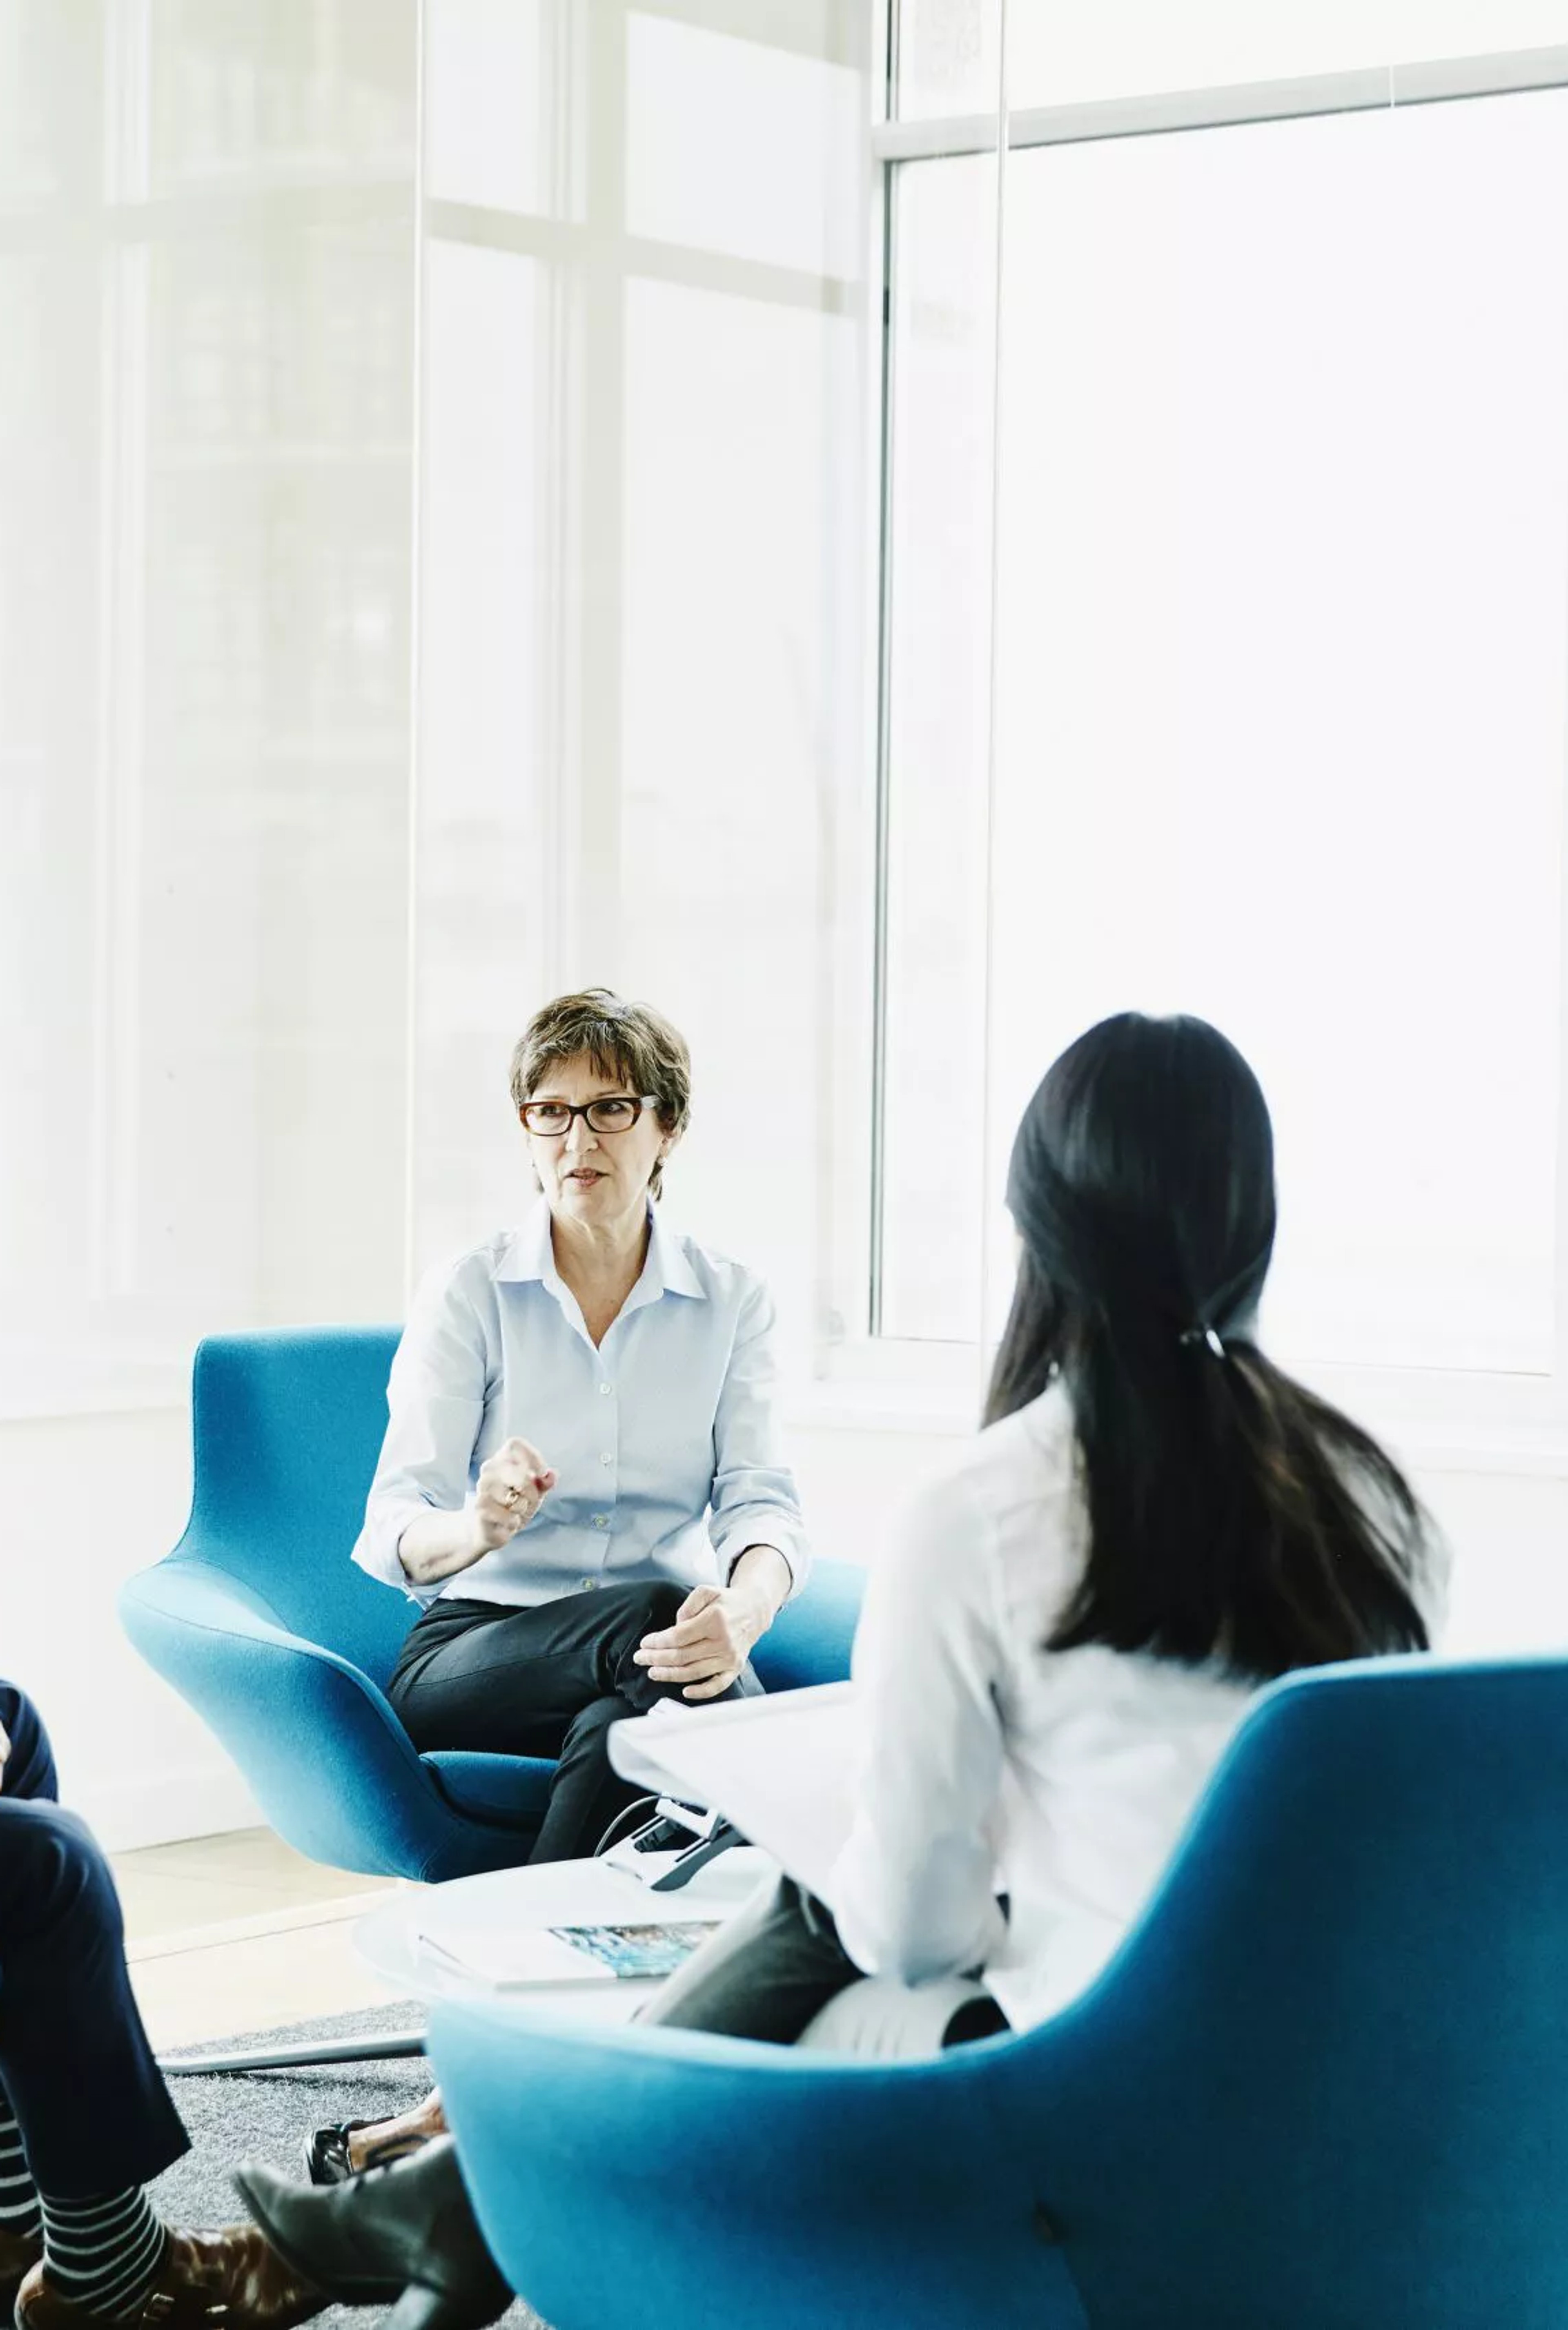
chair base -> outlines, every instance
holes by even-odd
[[[425,2051],[424,2032],[420,2031],[224,2052],[178,2060],[160,2060],[159,2068],[166,2078],[322,2066],[349,2062],[386,2060],[420,2056]]]

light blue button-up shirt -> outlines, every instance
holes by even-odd
[[[594,1586],[666,1578],[685,1586],[723,1581],[747,1546],[767,1543],[779,1550],[798,1592],[810,1561],[793,1480],[781,1457],[777,1417],[772,1301],[755,1274],[664,1227],[655,1208],[645,1268],[597,1350],[553,1260],[549,1208],[542,1203],[521,1228],[501,1232],[428,1275],[417,1295],[390,1373],[388,1427],[354,1560],[423,1605],[446,1596],[529,1606]],[[420,1587],[408,1578],[396,1550],[404,1529],[422,1511],[469,1504],[481,1464],[512,1435],[526,1437],[559,1476],[538,1511],[510,1542],[441,1582]]]

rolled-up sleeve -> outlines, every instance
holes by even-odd
[[[473,1454],[485,1413],[487,1363],[483,1327],[449,1268],[427,1277],[418,1292],[392,1363],[388,1388],[389,1422],[353,1560],[371,1575],[426,1605],[440,1594],[443,1580],[421,1588],[410,1579],[398,1555],[399,1541],[411,1520],[430,1510],[457,1511],[467,1501]]]
[[[780,1554],[791,1574],[791,1599],[802,1590],[812,1559],[792,1473],[783,1462],[778,1412],[778,1372],[774,1344],[775,1311],[766,1287],[752,1281],[744,1298],[714,1419],[714,1464],[708,1526],[721,1577],[727,1579],[740,1556],[751,1545],[770,1545]]]
[[[913,1984],[970,1971],[987,1963],[1005,1937],[1005,1922],[996,1897],[993,1837],[1003,1766],[1002,1722],[995,1693],[1002,1656],[985,1544],[987,1518],[951,1484],[911,1518],[872,1572],[853,1655],[864,1738],[855,1824],[833,1873],[828,1892],[845,1948],[863,1971]]]

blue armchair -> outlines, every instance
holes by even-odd
[[[1239,1734],[1144,1918],[1091,1991],[1043,2027],[917,2063],[880,2065],[654,2029],[570,2028],[515,2002],[437,2007],[429,2041],[485,2232],[510,2280],[557,2330],[797,2330],[800,2324],[926,2330],[1516,2330],[1568,2321],[1568,1662],[1439,1664],[1393,1659],[1315,1672],[1270,1690]]]
[[[553,1765],[539,1758],[415,1750],[383,1695],[414,1605],[349,1562],[385,1425],[385,1386],[398,1331],[370,1328],[279,1331],[208,1338],[197,1350],[194,1383],[194,1487],[190,1521],[175,1550],[121,1589],[120,1618],[135,1646],[203,1718],[247,1778],[269,1823],[299,1851],[335,1868],[437,1881],[525,1861],[541,1820]],[[847,1673],[861,1574],[847,1564],[826,1564],[759,1648],[757,1669],[770,1689],[837,1679]]]

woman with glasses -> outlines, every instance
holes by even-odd
[[[541,1200],[521,1227],[499,1232],[432,1274],[418,1294],[390,1376],[389,1425],[354,1559],[421,1605],[387,1691],[418,1749],[466,1749],[559,1759],[534,1861],[590,1855],[633,1794],[610,1768],[604,1738],[609,1725],[668,1696],[709,1702],[760,1691],[747,1662],[751,1648],[804,1579],[809,1558],[793,1482],[781,1459],[774,1409],[773,1305],[753,1274],[664,1227],[656,1210],[665,1169],[690,1119],[690,1058],[679,1033],[657,1013],[599,989],[552,1001],[531,1022],[514,1051],[510,1085]]]
[[[778,1444],[771,1299],[752,1272],[665,1227],[656,1210],[666,1165],[690,1120],[690,1062],[685,1040],[662,1015],[600,989],[556,999],[534,1016],[514,1050],[510,1084],[540,1201],[521,1227],[498,1232],[434,1272],[420,1289],[391,1370],[389,1424],[354,1559],[420,1605],[387,1691],[415,1747],[556,1758],[547,1810],[529,1859],[537,1863],[590,1855],[638,1793],[613,1773],[606,1746],[609,1726],[670,1697],[698,1703],[759,1693],[748,1653],[806,1578],[810,1558],[794,1485]],[[442,2125],[435,2098],[398,2121],[318,2129],[306,2152],[313,2180],[329,2183],[396,2153]]]

